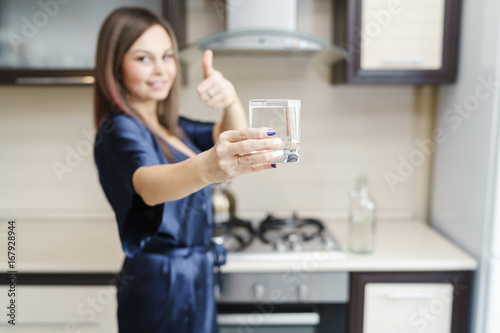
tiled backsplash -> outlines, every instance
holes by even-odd
[[[275,76],[266,68],[258,67],[251,78],[243,80],[243,70],[225,71],[238,88],[242,102],[247,107],[248,99],[267,97],[302,99],[302,129],[301,160],[298,164],[279,165],[277,169],[244,176],[234,181],[231,186],[236,195],[239,211],[299,211],[346,212],[348,203],[347,193],[354,185],[356,174],[365,173],[369,175],[374,196],[381,211],[412,212],[414,199],[420,193],[415,193],[415,179],[411,177],[391,191],[384,177],[384,171],[397,172],[398,156],[407,154],[412,149],[414,91],[413,87],[371,87],[331,86],[302,71],[291,70],[288,76],[284,62],[268,62],[269,67],[277,67]],[[46,210],[110,210],[99,184],[89,141],[93,138],[92,117],[92,89],[87,87],[0,87],[2,120],[0,124],[0,151],[3,157],[0,161],[0,211]],[[221,113],[204,107],[192,87],[183,91],[182,113],[200,119],[217,119]],[[217,61],[214,66],[221,68]]]
[[[228,58],[218,57],[214,63],[214,67],[224,73],[236,86],[244,106],[248,111],[248,100],[255,98],[292,98],[302,100],[302,116],[301,159],[299,163],[279,165],[277,169],[244,176],[234,181],[231,187],[236,193],[240,210],[288,211],[295,210],[347,212],[348,192],[354,187],[355,179],[359,173],[368,173],[375,198],[381,210],[394,211],[413,211],[412,203],[416,194],[413,178],[397,184],[393,193],[383,176],[386,171],[397,173],[400,155],[406,155],[411,151],[415,120],[414,108],[415,88],[406,86],[332,86],[316,75],[305,59],[252,57]],[[217,120],[221,112],[206,108],[195,92],[195,86],[201,79],[201,64],[189,72],[189,87],[183,91],[182,113],[204,119]]]
[[[411,174],[391,190],[384,176],[387,171],[397,173],[401,157],[406,157],[415,147],[412,139],[416,137],[415,88],[411,86],[332,86],[323,79],[328,74],[325,70],[318,76],[308,60],[298,57],[264,56],[251,56],[215,57],[214,66],[225,74],[236,86],[246,109],[250,98],[290,98],[302,100],[302,128],[301,161],[295,164],[279,165],[277,169],[244,176],[232,182],[231,188],[235,193],[240,215],[256,212],[277,212],[305,211],[343,216],[347,213],[349,192],[354,186],[356,176],[361,173],[367,173],[381,215],[390,214],[410,215],[416,211],[415,202],[421,202],[426,193],[419,193],[416,176]],[[1,114],[0,131],[0,215],[4,212],[50,211],[55,212],[104,211],[110,214],[110,209],[99,185],[90,145],[94,134],[92,123],[92,87],[19,87],[0,87]],[[323,0],[309,1],[299,0],[299,28],[327,38],[330,34],[331,2]],[[211,120],[219,119],[221,113],[205,107],[196,94],[195,88],[202,78],[201,60],[187,69],[188,85],[182,90],[181,113],[196,118]],[[197,29],[188,29],[188,39],[193,40],[222,27],[215,15],[206,15],[210,1],[189,0],[188,25],[192,28],[195,20]]]

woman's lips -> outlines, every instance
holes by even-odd
[[[165,81],[156,81],[154,82],[148,82],[147,84],[153,89],[157,90],[161,90],[165,87],[166,83]]]

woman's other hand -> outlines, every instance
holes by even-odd
[[[203,153],[205,160],[202,164],[203,169],[200,173],[206,177],[205,181],[209,183],[216,183],[229,181],[241,175],[277,167],[272,162],[280,158],[283,154],[283,150],[273,150],[282,146],[282,139],[274,137],[275,131],[269,128],[248,128],[241,130],[232,130],[223,132],[213,148]],[[264,150],[271,150],[266,152],[251,153],[257,151],[262,151]]]
[[[229,107],[238,100],[236,91],[232,83],[228,80],[218,71],[213,68],[213,54],[211,50],[206,50],[203,55],[202,62],[204,74],[204,79],[197,87],[197,91],[201,99],[210,107],[214,109],[224,109]]]

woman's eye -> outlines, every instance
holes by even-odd
[[[139,57],[138,60],[142,62],[147,62],[151,59],[147,56],[141,56],[143,57]]]
[[[173,58],[174,55],[172,54],[165,54],[163,58],[164,60],[168,60],[172,58]]]

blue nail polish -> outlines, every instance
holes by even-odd
[[[272,136],[276,134],[276,131],[273,129],[269,130],[268,129],[267,134],[268,136]]]
[[[276,164],[271,164],[272,169],[273,168],[276,168],[277,167]]]

